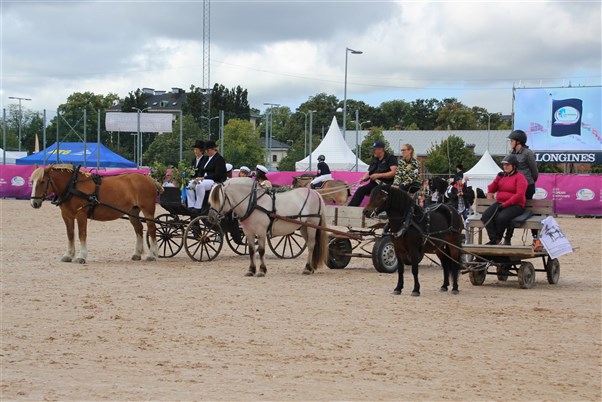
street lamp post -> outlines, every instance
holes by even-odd
[[[220,116],[216,116],[209,118],[210,117],[201,116],[200,118],[208,121],[208,129],[209,139],[211,139],[211,134],[210,130],[211,124],[211,120],[218,119],[219,117]],[[223,150],[222,151],[223,153]]]
[[[489,113],[479,112],[480,114],[489,116],[488,117],[488,121],[487,142],[487,150],[489,153],[490,147],[490,130],[491,116],[494,115],[500,115],[500,113],[499,112],[493,113]]]
[[[272,140],[271,136],[273,133],[273,111],[272,111],[274,107],[279,107],[281,104],[269,103],[264,103],[264,105],[269,106],[268,110],[266,113],[266,163],[267,167],[271,167],[271,156]]]
[[[346,48],[345,63],[345,68],[344,87],[344,91],[343,114],[343,134],[344,140],[346,137],[346,111],[347,91],[347,75],[348,55],[350,51],[353,54],[361,54],[364,52],[356,50],[355,50],[348,48]]]
[[[313,110],[309,110],[309,122],[310,120],[309,127],[309,171],[311,171],[312,167],[312,147],[313,127],[313,114],[317,111]]]
[[[19,114],[18,135],[18,149],[19,153],[21,150],[21,140],[22,136],[21,134],[22,130],[21,125],[22,127],[22,108],[21,101],[24,100],[29,101],[33,100],[29,98],[17,97],[8,97],[8,99],[14,99],[19,101]]]
[[[304,159],[307,155],[307,113],[297,109],[297,112],[302,113],[304,116]]]
[[[140,109],[136,107],[132,107],[133,110],[134,108],[137,112],[137,144],[136,149],[137,159],[137,163],[139,167],[142,166],[142,140],[140,128],[140,114],[145,111],[151,109],[151,107],[143,108],[145,109]]]

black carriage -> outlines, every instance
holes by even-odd
[[[221,251],[224,239],[233,252],[239,255],[248,255],[248,247],[246,238],[237,220],[231,214],[217,224],[212,224],[208,218],[208,203],[206,198],[203,210],[199,213],[193,213],[182,203],[181,190],[175,187],[164,187],[164,191],[160,194],[159,203],[168,213],[156,216],[158,254],[161,259],[176,256],[183,247],[189,257],[196,261],[210,261],[216,258]],[[287,259],[294,258],[302,254],[306,247],[305,240],[298,232],[289,235],[273,238],[268,236],[268,245],[271,251],[279,258]]]

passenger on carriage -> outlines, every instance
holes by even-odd
[[[398,166],[393,183],[393,185],[399,186],[403,190],[413,194],[419,190],[421,186],[420,173],[419,166],[413,146],[409,144],[404,144],[401,149],[401,157],[398,162]]]
[[[216,142],[209,140],[204,145],[206,149],[207,155],[196,164],[201,168],[196,168],[195,173],[195,178],[190,181],[186,190],[188,206],[192,213],[201,213],[205,199],[205,195],[209,193],[214,183],[222,183],[227,179],[226,170],[226,164],[224,158],[218,152]],[[198,141],[195,145],[195,155],[197,155],[196,146],[203,141]]]
[[[363,200],[364,197],[369,195],[373,188],[378,186],[377,180],[385,184],[392,185],[398,166],[398,162],[396,157],[386,152],[384,142],[380,141],[376,141],[372,148],[374,156],[365,175],[361,178],[360,183],[369,181],[369,183],[358,188],[355,192],[351,200],[348,204],[350,206],[359,206]]]
[[[314,190],[318,184],[324,182],[322,181],[332,179],[331,172],[329,166],[325,162],[325,155],[319,155],[317,161],[318,159],[317,172],[317,177],[312,180],[310,186]]]
[[[267,176],[268,170],[265,166],[261,165],[257,165],[256,168],[256,179],[258,183],[262,188],[267,189],[271,189],[272,187],[272,183],[268,180]]]
[[[226,163],[226,175],[227,179],[228,179],[232,178],[233,172],[233,165],[228,163]]]
[[[486,230],[490,241],[485,244],[492,245],[502,244],[503,235],[505,230],[512,224],[512,220],[520,215],[524,212],[526,201],[525,193],[528,185],[527,180],[517,169],[518,165],[518,160],[515,155],[509,154],[502,162],[504,172],[499,174],[488,187],[487,198],[493,199],[495,194],[496,203],[494,203],[483,212],[481,219],[485,224]],[[503,245],[510,245],[510,239],[507,234],[503,241]]]
[[[238,177],[249,177],[250,172],[250,168],[249,168],[246,166],[241,166],[239,170]]]

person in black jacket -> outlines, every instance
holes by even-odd
[[[189,207],[193,213],[200,213],[204,202],[205,196],[210,190],[214,183],[223,183],[227,178],[227,174],[226,163],[223,157],[218,153],[216,143],[210,140],[205,143],[205,147],[207,153],[206,157],[203,161],[199,176],[192,181],[187,190],[188,202]],[[191,206],[190,198],[194,199],[193,205]]]
[[[348,205],[351,206],[359,206],[365,196],[369,195],[373,188],[374,188],[378,185],[377,180],[385,184],[392,184],[397,170],[398,164],[397,158],[393,155],[388,154],[385,150],[385,144],[381,141],[376,141],[372,147],[374,155],[368,170],[359,182],[362,183],[369,180],[369,183],[357,189]]]
[[[202,178],[202,169],[206,162],[206,155],[204,154],[205,146],[205,142],[201,140],[196,140],[193,146],[193,150],[195,155],[192,159],[191,166],[194,170],[193,176],[189,182],[186,189],[187,201],[188,208],[191,209],[195,207],[196,198],[195,187]]]

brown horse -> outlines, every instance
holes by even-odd
[[[398,269],[398,282],[393,294],[401,294],[403,287],[404,265],[411,265],[414,279],[414,285],[412,296],[420,296],[420,284],[418,278],[418,265],[423,258],[425,253],[435,253],[440,260],[444,273],[444,279],[441,291],[448,291],[450,275],[453,281],[452,294],[458,294],[458,275],[460,268],[460,260],[462,249],[462,237],[463,221],[457,210],[445,204],[437,204],[426,209],[421,208],[408,193],[396,187],[380,184],[371,191],[369,204],[363,210],[364,215],[370,217],[386,211],[391,234],[391,238],[399,264]]]
[[[80,253],[74,262],[85,263],[87,256],[87,219],[102,221],[115,220],[127,215],[136,233],[136,246],[132,260],[140,260],[144,250],[142,221],[146,220],[150,244],[147,260],[155,260],[157,255],[156,228],[154,218],[157,194],[163,191],[162,187],[149,176],[136,173],[130,173],[103,177],[80,171],[72,165],[50,165],[49,167],[36,169],[31,176],[32,187],[31,204],[33,208],[40,208],[49,194],[53,193],[55,197],[54,204],[60,206],[62,217],[66,226],[68,240],[67,251],[60,261],[71,262],[75,256],[74,233],[74,222],[77,220],[80,244]],[[144,218],[138,217],[141,211]]]
[[[349,184],[343,180],[327,179],[321,183],[322,187],[316,189],[322,196],[326,203],[336,203],[340,205],[345,205],[349,196],[351,195]],[[314,179],[314,176],[298,176],[293,178],[293,188],[300,188],[305,187],[310,188],[311,181]]]

